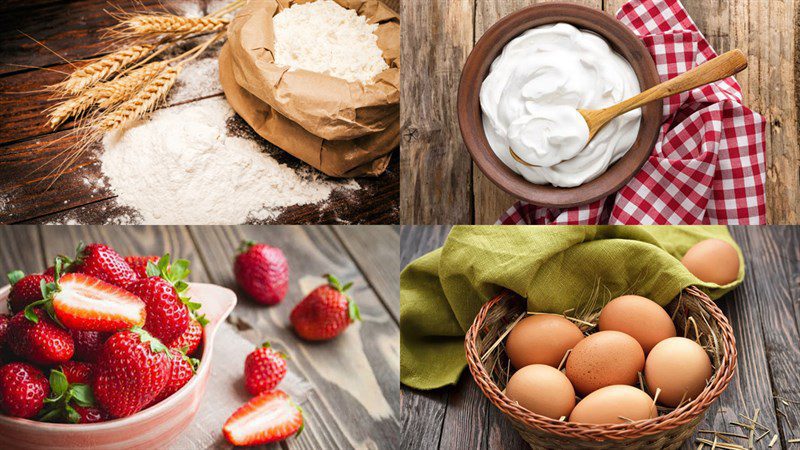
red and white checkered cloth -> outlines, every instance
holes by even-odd
[[[733,77],[664,100],[664,120],[660,138],[642,169],[631,181],[616,194],[591,204],[569,209],[547,209],[521,202],[517,203],[498,220],[501,224],[766,224],[765,176],[766,122],[762,116],[743,106],[741,88]],[[639,36],[653,57],[662,80],[670,79],[717,56],[689,16],[679,0],[630,0],[617,14],[617,18]]]

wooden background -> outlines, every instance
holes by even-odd
[[[779,439],[772,449],[798,447],[787,442],[800,436],[800,346],[800,227],[735,227],[731,233],[744,251],[747,273],[743,284],[717,302],[734,327],[739,356],[737,373],[726,391],[709,409],[699,428],[740,433],[742,429],[728,424],[732,421],[742,422],[739,412],[752,416],[755,409],[760,409],[760,422],[779,434]],[[527,447],[504,416],[488,400],[477,387],[466,368],[457,386],[424,392],[401,387],[402,448],[409,449],[438,447],[444,449],[522,449]],[[401,263],[403,267],[416,258],[442,245],[449,230],[447,226],[414,227],[403,226],[401,232]],[[766,449],[772,434],[759,441],[755,448]],[[773,396],[791,399],[798,403],[787,406]],[[691,439],[681,447],[687,450],[698,448]]]
[[[103,177],[95,156],[89,153],[83,157],[47,191],[53,178],[47,174],[56,165],[48,161],[76,141],[69,124],[54,132],[46,125],[42,111],[53,103],[41,87],[60,81],[64,76],[56,71],[70,71],[69,65],[22,34],[23,32],[37,39],[68,60],[74,61],[101,56],[109,51],[102,36],[105,28],[116,23],[104,10],[117,6],[131,10],[172,8],[180,11],[195,2],[201,11],[212,12],[224,4],[219,0],[129,0],[109,2],[104,0],[56,1],[7,0],[0,3],[0,223],[32,222],[37,223],[62,222],[77,218],[81,223],[104,224],[132,212],[116,204],[114,193],[104,186],[96,190],[93,182]],[[289,207],[271,223],[399,223],[399,157],[396,151],[387,172],[376,178],[356,178],[362,189],[352,192],[335,192],[326,204]],[[238,115],[228,127],[258,141],[263,149],[281,163],[297,169],[306,165],[253,133],[249,126]],[[167,107],[190,103],[206,98],[223,96],[220,86],[208,95],[167,102]],[[387,0],[387,4],[397,9],[401,0]],[[216,51],[204,53],[204,58],[216,58]],[[47,68],[42,71],[20,65]]]
[[[490,26],[504,16],[531,4],[540,3],[546,0],[415,0],[404,3],[401,12],[404,29],[402,40],[402,55],[406,75],[402,80],[401,121],[402,137],[401,168],[403,188],[401,194],[401,224],[445,224],[494,223],[515,200],[495,187],[472,162],[461,140],[456,113],[456,96],[461,70],[474,44]],[[788,0],[682,0],[693,19],[716,50],[720,53],[738,47],[749,56],[749,69],[736,77],[743,87],[745,105],[765,115],[768,121],[767,148],[767,187],[768,221],[775,224],[800,224],[800,149],[798,113],[800,98],[796,83],[800,78],[800,14],[800,2]],[[615,14],[625,0],[570,0]]]
[[[233,409],[226,404],[225,392],[237,393],[231,385],[231,373],[240,392],[244,355],[267,338],[292,356],[289,362],[290,376],[298,377],[311,386],[301,402],[307,425],[301,436],[268,448],[297,449],[365,448],[396,448],[399,434],[399,289],[398,228],[389,226],[328,227],[269,226],[215,227],[152,227],[0,226],[0,274],[19,268],[27,273],[40,272],[56,254],[73,254],[77,241],[109,243],[122,254],[161,254],[166,251],[192,261],[190,281],[213,283],[237,290],[232,271],[233,256],[240,240],[247,238],[278,246],[284,251],[290,266],[290,289],[284,301],[275,307],[258,306],[239,291],[239,303],[217,338],[230,337],[224,342],[217,341],[212,373],[201,410],[194,423],[171,448],[182,450],[209,448],[231,448],[221,436],[222,425]],[[334,273],[342,279],[355,281],[351,294],[361,309],[363,321],[332,341],[319,344],[308,344],[296,338],[287,325],[290,309],[302,299],[303,293],[317,285],[301,286],[307,276],[318,277],[325,273]],[[235,337],[243,337],[245,349],[230,350],[230,342]],[[234,401],[243,404],[246,396]]]

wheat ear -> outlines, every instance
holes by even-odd
[[[151,45],[135,45],[110,54],[73,72],[67,79],[55,85],[51,86],[54,90],[61,91],[67,94],[74,95],[78,94],[97,83],[106,80],[110,78],[124,68],[140,60],[149,54],[154,50],[155,46]]]
[[[54,129],[72,117],[78,118],[90,109],[96,107],[102,109],[106,109],[121,103],[129,98],[145,84],[154,78],[168,65],[165,61],[151,63],[134,70],[125,75],[104,83],[100,83],[88,89],[77,97],[68,100],[57,105],[48,112],[49,119],[48,123]]]
[[[203,33],[217,31],[221,29],[227,25],[228,20],[216,17],[208,17],[190,18],[169,14],[143,14],[132,16],[124,20],[117,26],[121,31],[122,34],[132,36],[142,36],[164,34],[184,34]]]
[[[97,129],[107,132],[123,127],[138,119],[142,118],[144,115],[153,110],[165,99],[167,94],[175,82],[182,68],[180,65],[168,67],[148,83],[134,96],[109,112],[109,114],[98,121],[96,125]]]

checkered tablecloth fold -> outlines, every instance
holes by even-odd
[[[664,100],[664,119],[659,140],[641,171],[616,194],[591,204],[569,209],[546,209],[519,201],[498,220],[502,224],[766,224],[766,199],[765,188],[766,166],[766,121],[762,116],[742,105],[741,87],[733,77]],[[632,0],[623,5],[616,17],[641,38],[653,57],[663,82],[718,56],[694,23],[679,0]]]

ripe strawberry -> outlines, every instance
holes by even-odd
[[[195,374],[199,362],[198,360],[187,356],[178,350],[170,350],[172,355],[170,372],[169,376],[169,380],[166,385],[152,402],[151,405],[158,403],[175,393],[185,385]]]
[[[7,339],[10,349],[17,355],[39,365],[54,365],[71,359],[74,352],[74,343],[71,335],[48,317],[42,309],[28,307],[22,312],[16,314],[10,321]]]
[[[224,425],[223,432],[226,438],[231,444],[239,446],[252,446],[281,441],[295,434],[299,434],[303,428],[303,420],[302,409],[298,406],[282,390],[268,391],[254,398],[234,412]]]
[[[129,286],[130,291],[141,298],[146,305],[147,313],[147,321],[144,328],[163,342],[172,342],[184,333],[188,326],[191,318],[191,312],[199,308],[199,304],[190,302],[188,298],[183,295],[189,286],[184,280],[189,274],[189,262],[185,260],[176,260],[172,265],[168,254],[159,260],[157,264],[149,263],[147,270],[148,278],[140,279]]]
[[[49,266],[45,271],[43,274],[44,275],[54,277],[55,275],[55,266]]]
[[[126,288],[130,284],[139,278],[134,271],[117,252],[107,245],[95,243],[84,246],[82,242],[78,245],[76,260],[68,262],[68,268],[77,272],[92,276],[101,280],[119,287]]]
[[[73,384],[90,384],[94,368],[94,364],[75,361],[66,361],[61,364],[61,371],[65,376],[68,383]]]
[[[360,314],[357,306],[345,292],[351,287],[352,283],[342,286],[334,276],[328,275],[329,284],[318,287],[306,296],[299,304],[295,306],[290,315],[290,320],[296,332],[301,338],[312,341],[327,340],[337,336],[341,333],[353,322],[360,319]]]
[[[167,345],[171,349],[184,350],[186,354],[190,356],[194,355],[203,337],[203,324],[195,318],[192,317],[187,328],[179,337]]]
[[[146,317],[145,303],[135,295],[124,289],[91,276],[80,273],[69,273],[58,279],[52,287],[46,289],[49,297],[42,302],[50,302],[56,318],[66,327],[75,330],[110,332],[144,324]]]
[[[112,417],[119,418],[132,415],[151,403],[168,382],[171,364],[168,349],[158,340],[141,328],[136,327],[132,329],[115,333],[105,342],[102,352],[95,368],[93,391],[98,404]]]
[[[287,370],[286,354],[275,351],[271,346],[269,342],[265,342],[258,348],[249,354],[246,359],[244,368],[246,388],[251,395],[255,396],[263,392],[270,391],[274,389],[282,381],[286,374]]]
[[[50,394],[45,400],[44,410],[38,420],[45,421],[75,423],[84,423],[88,420],[95,420],[95,411],[89,410],[96,410],[95,401],[90,387],[86,382],[74,380],[75,376],[86,377],[85,373],[77,374],[54,369],[50,373],[49,382]],[[62,369],[74,370],[75,368],[63,363]]]
[[[32,418],[39,414],[43,407],[45,398],[49,390],[49,384],[42,371],[30,364],[19,362],[15,362],[0,367],[0,408],[5,414],[16,417]]]
[[[12,288],[9,294],[9,309],[15,313],[23,310],[26,306],[43,298],[41,283],[42,279],[46,283],[52,283],[54,280],[53,276],[38,274],[34,274],[25,276],[23,272],[19,271],[15,271],[8,274],[8,278]]]
[[[159,256],[128,256],[123,259],[132,268],[139,278],[148,278],[146,271],[149,261],[155,263],[159,260]]]
[[[252,241],[243,241],[238,249],[239,253],[235,258],[234,271],[238,285],[252,298],[260,304],[273,305],[282,301],[288,291],[289,271],[288,263],[283,253],[280,249],[263,244],[258,244]]]
[[[94,407],[90,407],[74,406],[74,410],[79,414],[80,418],[78,422],[82,424],[102,422],[108,420],[108,415],[99,408]]]
[[[110,333],[92,331],[76,330],[68,330],[73,338],[75,349],[73,359],[79,361],[91,363],[96,362],[102,349],[104,342],[110,337]]]

